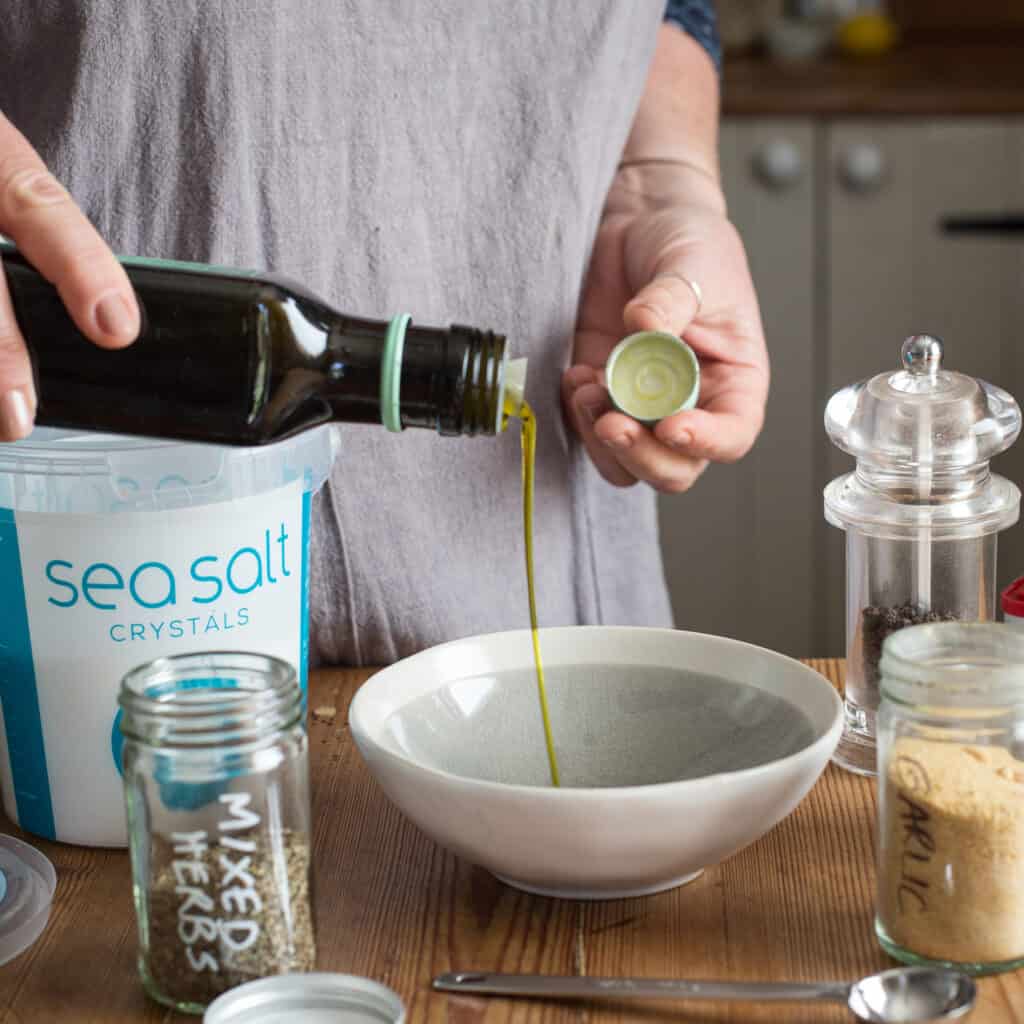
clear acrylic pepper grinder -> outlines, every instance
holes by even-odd
[[[885,637],[906,626],[945,620],[982,621],[996,618],[996,534],[1018,521],[1021,493],[1013,483],[990,472],[989,460],[1012,445],[1021,430],[1021,410],[1012,395],[986,382],[942,368],[943,346],[935,337],[916,335],[903,342],[899,368],[843,388],[830,399],[825,414],[825,428],[834,445],[856,458],[856,470],[832,481],[823,492],[826,521],[846,531],[846,579],[847,665],[844,732],[833,760],[844,768],[866,776],[876,774],[875,717],[879,702],[879,663]]]

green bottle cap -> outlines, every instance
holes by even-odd
[[[618,410],[646,424],[653,424],[664,418],[695,406],[699,397],[700,369],[696,354],[683,340],[669,333],[648,331],[633,334],[620,341],[611,354],[605,366],[606,384],[613,403]]]

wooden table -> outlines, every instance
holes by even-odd
[[[843,1008],[701,1004],[557,1004],[432,994],[428,983],[437,972],[468,969],[744,979],[845,979],[891,965],[876,945],[872,929],[874,875],[875,785],[831,767],[796,811],[760,841],[679,890],[648,898],[596,903],[557,901],[521,894],[439,848],[398,815],[371,781],[348,735],[345,710],[354,691],[369,673],[346,669],[312,675],[310,707],[335,706],[334,723],[311,722],[319,969],[370,975],[400,992],[412,1020],[461,1024],[550,1021],[596,1024],[628,1019],[647,1021],[842,1021],[850,1019]],[[58,888],[50,925],[33,948],[0,970],[0,1024],[195,1020],[169,1012],[145,999],[135,973],[136,931],[127,854],[37,842],[58,868]],[[978,1024],[1024,1024],[1024,972],[981,981],[981,1003],[971,1019]],[[842,666],[834,660],[810,662],[838,685]],[[0,819],[0,831],[18,831]]]

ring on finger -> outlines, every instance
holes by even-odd
[[[690,288],[696,298],[697,304],[696,310],[694,316],[699,314],[703,305],[703,292],[701,287],[698,282],[676,271],[669,271],[658,275],[660,277],[674,277],[680,280]]]

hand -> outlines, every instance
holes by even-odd
[[[123,268],[64,188],[53,177],[23,135],[0,112],[0,230],[48,280],[54,284],[79,330],[96,344],[112,349],[132,343],[140,329],[140,316],[134,293]],[[27,435],[32,430],[37,401],[27,346],[16,322],[5,275],[0,272],[0,441],[15,441]]]
[[[710,461],[733,462],[749,452],[762,426],[769,381],[769,364],[756,297],[740,237],[726,216],[724,199],[714,179],[685,164],[653,162],[620,168],[608,198],[583,291],[574,343],[573,364],[562,377],[563,411],[601,474],[612,484],[626,487],[643,480],[664,493],[688,491]],[[626,335],[641,330],[663,330],[685,338],[701,360],[699,406],[662,420],[652,429],[613,409],[604,386],[603,367],[614,345]],[[703,294],[701,309],[687,279],[697,282]]]

